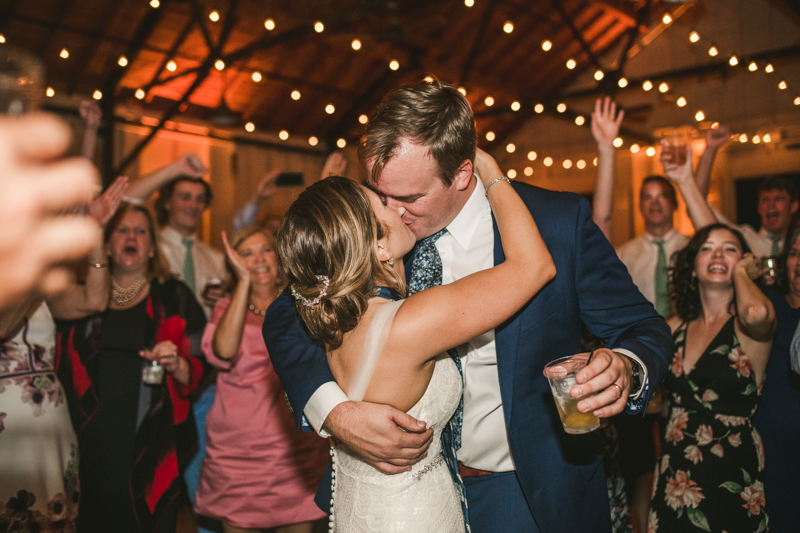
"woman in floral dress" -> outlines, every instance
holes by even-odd
[[[672,293],[677,316],[670,320],[675,348],[672,366],[664,382],[670,401],[670,417],[661,444],[661,455],[656,466],[653,498],[648,524],[648,533],[705,531],[720,532],[764,532],[768,523],[763,481],[764,456],[760,438],[752,424],[776,325],[773,305],[752,280],[758,276],[758,265],[740,234],[722,224],[713,224],[698,231],[687,246],[677,253],[671,275]]]

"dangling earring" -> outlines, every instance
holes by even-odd
[[[389,256],[391,257],[387,260],[387,264],[390,266],[393,266],[394,262],[394,261],[393,257]]]

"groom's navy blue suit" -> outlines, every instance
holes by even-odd
[[[635,287],[627,271],[602,233],[592,221],[588,202],[571,193],[560,193],[515,183],[514,187],[533,214],[557,268],[557,276],[513,317],[496,329],[497,366],[509,443],[518,477],[532,515],[541,532],[580,532],[611,531],[610,513],[602,464],[602,446],[597,433],[579,436],[569,435],[563,431],[543,368],[550,360],[581,352],[581,321],[594,334],[604,339],[607,347],[627,349],[638,356],[648,368],[650,392],[654,389],[667,370],[672,345],[670,332],[665,322]],[[272,362],[286,390],[299,428],[302,417],[302,408],[319,386],[333,379],[328,367],[324,350],[310,343],[298,322],[288,295],[284,294],[267,311],[263,331]],[[504,260],[499,234],[495,225],[495,264]],[[497,505],[502,507],[504,495],[496,493]],[[482,522],[471,510],[471,523]],[[317,500],[326,502],[331,498],[328,493]],[[327,478],[320,490],[331,488]]]

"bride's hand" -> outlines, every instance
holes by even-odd
[[[477,147],[476,152],[474,170],[477,175],[485,187],[490,183],[503,175],[502,171],[492,156]]]

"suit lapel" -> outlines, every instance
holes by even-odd
[[[512,409],[514,369],[518,350],[520,323],[512,318],[495,329],[495,337],[499,382],[504,413],[507,426],[511,428],[510,424]],[[501,263],[505,260],[499,231],[493,214],[492,219],[494,235],[494,266]]]

